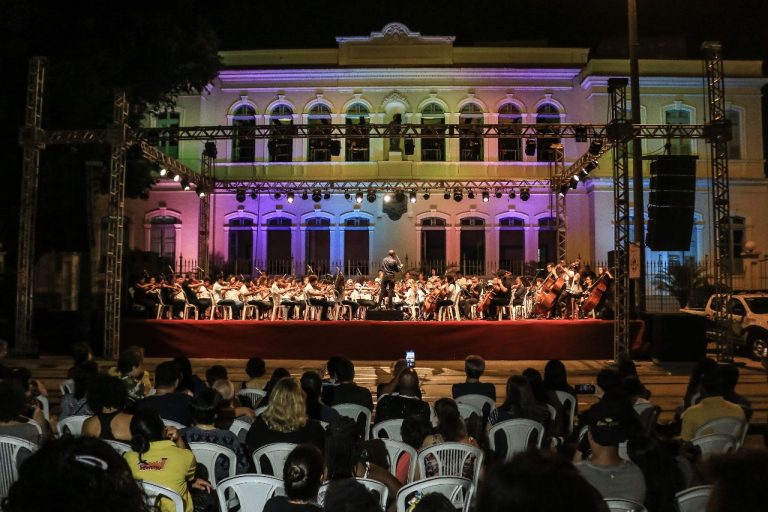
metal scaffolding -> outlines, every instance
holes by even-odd
[[[565,172],[565,161],[563,145],[559,143],[551,146],[553,158],[550,165],[551,188],[550,193],[554,200],[554,208],[556,223],[556,253],[557,261],[565,261],[567,256],[567,233],[566,200],[567,190],[570,181],[566,181]]]
[[[199,218],[198,257],[198,266],[204,274],[209,274],[209,260],[210,250],[209,246],[210,230],[210,197],[212,188],[210,184],[212,180],[215,159],[207,151],[203,151],[201,157],[200,178],[197,184],[197,191],[200,195]]]
[[[307,192],[311,194],[315,190],[331,193],[346,193],[365,192],[372,190],[379,192],[415,191],[424,192],[443,192],[447,190],[462,189],[487,190],[491,193],[497,191],[506,193],[523,188],[536,189],[550,189],[550,179],[468,180],[430,180],[426,179],[418,180],[308,180],[270,181],[254,179],[236,179],[232,180],[215,180],[214,189],[219,192],[232,193],[240,190],[258,193],[286,193],[290,192],[299,193]]]

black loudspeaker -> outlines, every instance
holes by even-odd
[[[408,155],[413,155],[414,153],[414,143],[413,139],[406,139],[404,142],[404,146],[405,154]]]
[[[366,320],[375,321],[400,321],[404,320],[404,316],[402,311],[396,310],[370,310],[366,312]]]
[[[645,323],[645,336],[650,345],[653,359],[657,361],[681,362],[685,361],[694,362],[699,360],[706,356],[706,318],[699,316],[680,313],[672,313],[668,314],[647,314],[642,318]]]
[[[339,156],[341,152],[341,143],[339,140],[333,139],[335,140],[331,140],[330,144],[331,154],[333,156]]]
[[[647,245],[654,251],[686,251],[690,248],[693,225],[693,216],[695,200],[696,172],[696,156],[674,156],[667,155],[659,157],[651,163],[650,195],[649,199]]]

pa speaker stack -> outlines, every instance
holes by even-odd
[[[648,223],[647,246],[654,251],[688,251],[690,246],[693,227],[696,180],[696,156],[674,156],[666,155],[659,157],[651,163],[650,195],[648,210]]]

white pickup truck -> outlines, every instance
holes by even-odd
[[[704,316],[709,320],[713,320],[715,311],[722,311],[724,307],[732,314],[730,329],[737,338],[737,343],[750,357],[758,359],[765,357],[768,349],[768,293],[751,292],[747,293],[733,293],[726,305],[714,295],[710,297],[704,309],[684,308],[680,311],[690,314]]]

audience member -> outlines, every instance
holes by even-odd
[[[92,360],[93,356],[91,348],[89,344],[84,342],[73,343],[71,347],[71,353],[73,361],[73,366],[68,369],[67,376],[68,379],[73,379],[77,367],[81,364]]]
[[[421,498],[415,505],[413,508],[413,512],[456,512],[457,508],[445,495],[438,493],[428,493]]]
[[[102,510],[112,512],[149,512],[153,509],[148,505],[143,491],[135,480],[127,463],[114,449],[101,441],[93,438],[64,436],[60,439],[49,441],[28,458],[20,468],[18,480],[12,485],[1,509],[5,512],[74,512]]]
[[[87,392],[87,404],[95,414],[84,422],[81,435],[100,438],[106,440],[116,440],[126,442],[131,440],[130,424],[132,416],[124,412],[128,399],[127,389],[119,378],[100,374],[90,381]]]
[[[322,510],[317,503],[318,492],[323,478],[324,468],[323,455],[317,447],[307,444],[303,444],[296,447],[287,457],[283,469],[283,477],[285,496],[274,496],[267,501],[264,508],[264,512],[316,512]]]
[[[329,486],[325,495],[324,512],[382,512],[378,499],[373,493],[369,492],[365,486],[353,479],[349,478],[340,480],[332,481]]]
[[[716,361],[710,358],[705,358],[698,361],[694,366],[691,373],[684,397],[683,410],[684,410],[698,403],[700,399],[700,383],[703,376],[707,370],[718,366]]]
[[[753,412],[751,403],[744,397],[736,392],[736,387],[738,383],[740,375],[738,367],[734,363],[720,366],[723,382],[723,398],[730,402],[739,405],[744,411],[747,422],[751,419]]]
[[[392,363],[390,370],[391,370],[391,379],[387,382],[377,384],[377,396],[380,400],[384,395],[391,394],[398,394],[397,386],[401,372],[409,368],[406,359],[400,359]]]
[[[335,377],[337,381],[337,386],[328,387],[327,395],[324,398],[324,402],[331,406],[341,404],[355,404],[373,410],[373,406],[372,395],[368,389],[357,385],[354,381],[355,371],[353,362],[345,357],[337,361]]]
[[[547,362],[545,366],[543,379],[545,390],[549,392],[559,391],[566,392],[574,396],[576,395],[575,389],[568,383],[567,376],[567,370],[564,364],[559,359],[554,359]]]
[[[467,435],[466,427],[454,400],[447,398],[441,398],[435,402],[435,409],[437,424],[435,433],[426,436],[421,447],[423,449],[442,443],[449,442],[465,444],[476,448],[479,447],[475,439]],[[437,458],[429,455],[425,460],[424,477],[438,476],[439,471]],[[476,461],[474,457],[468,457],[462,469],[462,476],[473,479]],[[421,474],[421,468],[417,468],[417,474]]]
[[[76,366],[73,373],[74,387],[73,393],[63,395],[60,406],[59,421],[71,416],[78,415],[83,415],[92,416],[93,412],[88,405],[87,400],[87,391],[91,380],[96,378],[98,374],[98,367],[94,361],[85,361]]]
[[[644,504],[649,512],[676,512],[675,494],[687,487],[687,483],[676,459],[670,455],[655,437],[645,435],[630,437],[627,444],[627,453],[631,461],[637,465],[644,475],[646,486],[646,499]]]
[[[192,416],[190,406],[192,398],[189,394],[177,391],[180,380],[180,369],[173,361],[165,361],[156,366],[155,373],[155,385],[156,393],[143,399],[137,403],[135,408],[136,412],[152,410],[166,420],[170,420],[185,426],[192,425]]]
[[[495,386],[491,383],[479,382],[485,370],[485,361],[481,356],[475,355],[470,355],[466,357],[464,365],[466,377],[465,383],[453,384],[452,389],[452,395],[454,399],[469,394],[474,394],[486,396],[495,402],[496,398],[496,391]]]
[[[291,377],[290,373],[286,368],[279,367],[274,370],[264,388],[266,394],[259,404],[260,406],[264,406],[268,405],[270,398],[271,393],[278,381],[286,377]]]
[[[426,438],[434,432],[432,425],[428,417],[418,414],[406,416],[401,426],[401,437],[403,441],[417,451],[421,449]],[[404,452],[397,461],[390,461],[396,468],[396,475],[399,481],[404,485],[408,482],[408,474],[410,462],[410,455]]]
[[[488,421],[490,425],[494,425],[499,422],[512,419],[524,418],[536,421],[545,427],[545,432],[549,432],[551,427],[551,415],[547,407],[536,403],[528,382],[523,376],[513,375],[507,381],[505,402],[491,413]]]
[[[627,394],[633,406],[639,404],[647,404],[651,402],[644,397],[648,396],[648,392],[637,376],[629,376],[624,379],[622,386],[623,391]]]
[[[419,388],[419,378],[415,371],[411,369],[405,369],[400,375],[397,387],[399,394],[395,395],[386,395],[380,398],[377,404],[375,419],[377,423],[381,421],[392,419],[403,419],[414,414],[420,414],[426,418],[430,418],[430,408],[428,403],[420,399],[417,395]]]
[[[301,387],[306,396],[307,410],[307,414],[310,419],[321,421],[329,423],[341,415],[336,410],[324,404],[320,400],[320,396],[322,388],[322,380],[319,374],[314,371],[307,371],[302,376],[300,381]]]
[[[222,365],[213,365],[206,370],[205,374],[208,387],[213,387],[214,382],[221,380],[228,380],[228,372],[226,368]]]
[[[768,486],[768,453],[764,450],[747,450],[732,454],[713,456],[708,459],[706,466],[706,471],[713,485],[712,491],[706,508],[707,512],[731,512],[754,511],[765,509],[765,491]]]
[[[45,421],[41,410],[37,406],[33,411],[34,415],[32,419],[24,416],[28,413],[28,406],[23,389],[15,381],[5,380],[0,382],[0,436],[10,436],[23,439],[39,445],[43,437],[40,431],[30,420],[36,418],[34,422]]]
[[[222,401],[216,423],[216,427],[227,429],[231,426],[234,419],[239,418],[251,423],[256,417],[254,410],[252,408],[239,405],[236,401],[234,386],[232,382],[227,379],[219,379],[213,383],[212,388],[218,392],[222,397]]]
[[[262,389],[265,383],[263,378],[266,372],[266,365],[264,360],[258,356],[254,356],[247,361],[245,369],[248,380],[242,383],[242,389]]]
[[[193,373],[193,372],[190,360],[185,356],[179,356],[173,359],[180,371],[180,381],[176,391],[185,392],[193,396],[195,396],[201,391],[206,388],[206,384],[200,377]]]
[[[744,411],[740,406],[728,401],[723,398],[724,386],[722,371],[718,365],[706,370],[701,378],[699,389],[701,400],[684,411],[682,416],[681,437],[684,441],[691,441],[700,427],[712,420],[725,417],[732,417],[745,421]]]
[[[143,381],[145,373],[143,366],[143,355],[137,350],[129,349],[122,352],[119,357],[117,363],[117,369],[118,375],[127,390],[128,398],[134,401],[142,400],[148,390]]]

